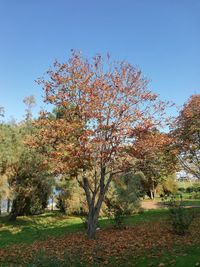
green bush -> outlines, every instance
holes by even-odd
[[[121,207],[119,203],[115,201],[107,201],[107,204],[106,215],[112,222],[115,228],[120,229],[122,228],[124,221],[125,216],[123,215],[127,215],[124,210],[123,207]]]
[[[179,235],[185,235],[188,231],[191,224],[194,218],[194,214],[191,211],[191,210],[184,208],[183,204],[182,206],[182,201],[180,202],[178,202],[173,199],[172,199],[170,203],[169,209],[170,217],[170,221],[172,228],[173,232]]]
[[[114,224],[115,228],[119,229],[123,227],[124,222],[124,218],[125,218],[122,210],[120,209],[116,209],[114,212],[114,218],[113,216],[114,222]]]
[[[195,188],[194,190],[194,187],[191,186],[191,187],[186,188],[186,193],[190,193],[194,192]]]
[[[178,191],[181,193],[186,193],[186,189],[182,187],[181,187],[177,189],[179,190]]]
[[[200,192],[193,192],[191,196],[191,199],[200,199]]]
[[[200,188],[199,184],[193,184],[193,185],[189,187],[186,189],[186,193],[200,192]]]
[[[34,201],[32,201],[32,205],[30,205],[29,212],[28,214],[33,215],[38,215],[44,212],[44,208],[42,206],[40,199],[36,197]]]

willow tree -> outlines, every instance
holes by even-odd
[[[159,100],[157,95],[153,93],[147,88],[148,82],[142,75],[141,71],[126,62],[111,62],[109,56],[104,59],[99,54],[90,61],[86,59],[79,53],[73,51],[71,57],[64,63],[55,62],[53,68],[48,71],[46,76],[38,81],[43,86],[45,101],[55,107],[62,110],[62,116],[53,119],[44,111],[37,123],[39,130],[37,137],[31,142],[32,146],[44,147],[43,151],[54,166],[55,173],[72,173],[71,177],[75,177],[85,193],[88,207],[88,238],[94,238],[100,210],[106,193],[112,180],[115,175],[120,173],[131,164],[129,158],[126,148],[130,143],[134,143],[132,132],[135,127],[141,127],[146,130],[159,125],[164,115],[165,103]]]

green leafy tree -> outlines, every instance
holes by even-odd
[[[72,197],[73,193],[73,189],[74,189],[73,185],[71,181],[67,179],[61,179],[57,182],[56,187],[56,189],[58,193],[57,198],[57,202],[56,206],[62,213],[66,213],[69,208],[70,210],[70,201]]]
[[[35,152],[27,148],[21,155],[15,171],[14,175],[10,177],[9,182],[11,187],[13,191],[13,200],[11,212],[10,217],[11,220],[15,220],[17,216],[24,215],[29,215],[41,213],[47,207],[49,198],[51,193],[51,188],[52,183],[50,174],[48,171],[48,165],[44,163],[43,158]]]
[[[139,173],[135,173],[129,172],[115,178],[112,183],[108,192],[108,193],[105,198],[105,202],[107,206],[107,211],[109,216],[113,217],[114,219],[115,224],[118,228],[122,226],[123,218],[124,220],[124,215],[129,215],[138,210],[140,206],[140,198],[143,194],[143,190],[141,182],[141,174]]]
[[[24,100],[27,105],[27,113],[26,120],[20,123],[1,123],[0,128],[0,198],[8,198],[8,205],[12,199],[11,219],[15,219],[17,215],[38,213],[46,207],[48,198],[51,190],[51,181],[48,170],[48,164],[44,162],[43,157],[24,143],[28,135],[34,134],[36,129],[33,124],[31,109],[34,102],[34,97],[28,97]]]
[[[173,175],[170,175],[166,177],[164,177],[162,182],[158,185],[157,189],[157,193],[161,196],[163,196],[167,195],[167,196],[176,194],[178,190],[177,178],[175,174],[171,174]]]
[[[7,123],[3,123],[1,124],[0,125],[0,199],[8,199],[8,206],[7,210],[9,211],[10,200],[12,197],[12,189],[9,184],[9,177],[11,177],[15,172],[15,168],[17,164],[22,151],[23,145],[22,140],[20,135],[20,131],[16,124]]]

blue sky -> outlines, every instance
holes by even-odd
[[[34,111],[35,115],[42,105],[42,90],[34,81],[44,73],[52,64],[55,58],[62,61],[68,57],[72,48],[82,51],[85,56],[90,57],[97,53],[105,54],[109,52],[113,59],[127,60],[132,64],[139,66],[145,76],[151,80],[150,87],[156,92],[160,94],[162,99],[171,100],[181,106],[191,94],[200,93],[200,0],[194,0],[63,0],[0,0],[0,7],[0,105],[5,107],[7,119],[13,116],[19,120],[23,118],[25,108],[22,101],[25,96],[34,95],[37,99],[37,106]]]

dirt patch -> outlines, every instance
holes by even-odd
[[[153,201],[142,201],[141,203],[141,207],[146,210],[157,209],[166,207],[163,205],[163,203],[155,201],[156,200],[151,200]]]

